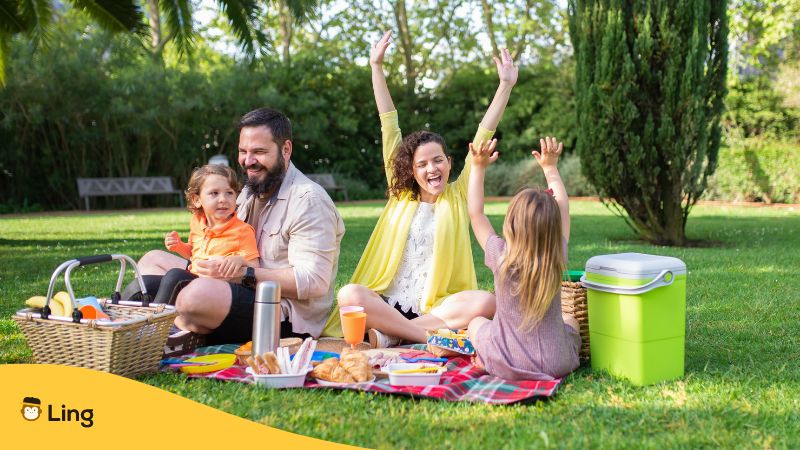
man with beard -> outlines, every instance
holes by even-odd
[[[325,190],[302,174],[290,161],[293,148],[291,122],[284,114],[268,108],[260,108],[244,115],[239,123],[240,132],[238,161],[246,178],[245,186],[237,200],[237,216],[255,229],[260,258],[260,268],[243,267],[235,277],[223,277],[219,269],[221,260],[192,261],[200,278],[187,283],[176,296],[175,303],[179,315],[174,324],[184,332],[174,333],[167,345],[176,346],[179,338],[187,335],[186,331],[204,335],[208,344],[245,342],[251,339],[256,284],[261,281],[275,281],[281,288],[281,336],[319,336],[332,306],[340,244],[344,231],[343,221]],[[161,276],[174,267],[185,268],[188,263],[185,259],[156,249],[144,255],[139,264],[149,292],[155,292]]]

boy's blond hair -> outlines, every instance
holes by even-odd
[[[241,190],[241,184],[235,171],[228,166],[215,164],[208,164],[194,170],[191,175],[185,193],[187,208],[192,214],[203,214],[202,207],[198,207],[194,206],[194,201],[200,194],[203,184],[208,176],[213,175],[218,175],[226,178],[230,186],[234,191],[238,195]]]
[[[506,250],[500,261],[499,272],[500,282],[509,286],[511,295],[518,296],[522,306],[523,318],[521,328],[532,328],[543,318],[559,288],[565,266],[563,251],[563,240],[561,219],[558,204],[550,192],[538,190],[526,189],[517,194],[511,201],[503,226],[503,234],[507,244]]]

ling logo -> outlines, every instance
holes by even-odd
[[[61,405],[60,417],[55,411],[52,404],[47,405],[47,421],[52,422],[67,422],[80,421],[80,425],[85,428],[89,428],[93,426],[94,422],[94,414],[93,409],[86,409],[82,410],[67,408],[66,405]],[[34,421],[43,415],[42,401],[35,397],[24,397],[21,412],[24,419],[28,421]]]
[[[26,397],[23,399],[23,403],[21,412],[25,420],[31,421],[35,421],[40,417],[41,413],[41,403],[40,399],[33,397]]]

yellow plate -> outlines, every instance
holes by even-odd
[[[209,354],[188,359],[184,362],[190,362],[213,363],[213,364],[193,366],[185,366],[181,367],[181,372],[194,374],[214,372],[225,369],[233,365],[236,359],[236,355],[232,354]]]

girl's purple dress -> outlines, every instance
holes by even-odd
[[[506,243],[500,236],[492,235],[487,240],[485,251],[485,263],[493,272],[495,281],[497,309],[494,319],[480,328],[473,344],[481,361],[489,374],[509,380],[550,380],[563,377],[579,366],[578,351],[581,345],[579,333],[563,322],[561,310],[560,289],[555,295],[549,307],[541,321],[533,327],[520,331],[523,315],[518,296],[511,296],[507,279],[504,285],[498,284],[498,271],[500,258],[505,251]]]

